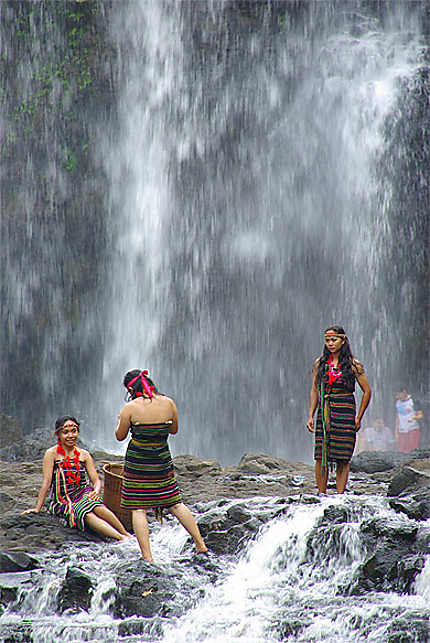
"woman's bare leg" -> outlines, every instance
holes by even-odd
[[[152,553],[151,553],[149,537],[149,529],[145,510],[141,509],[132,511],[132,523],[134,532],[138,540],[143,558],[150,562],[153,562]]]
[[[315,460],[315,473],[316,483],[319,491],[325,494],[327,489],[328,473],[328,465],[323,472],[322,468],[322,464],[320,460]]]
[[[350,468],[350,462],[337,462],[336,479],[336,488],[338,494],[343,494],[345,490],[347,484]]]
[[[192,513],[183,503],[179,503],[169,508],[169,511],[175,516],[192,537],[198,553],[208,552],[208,549],[200,533],[200,531]]]
[[[111,525],[103,519],[98,516],[92,512],[88,512],[85,517],[85,523],[93,530],[99,534],[106,537],[112,538],[119,541],[127,540],[128,537],[118,531]]]
[[[127,537],[131,537],[131,535],[125,528],[121,522],[115,514],[104,505],[101,505],[94,508],[94,513],[101,518],[111,525],[121,534]]]

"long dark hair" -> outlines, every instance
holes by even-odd
[[[339,357],[339,366],[342,373],[342,377],[341,379],[346,388],[351,392],[355,390],[355,377],[353,369],[353,359],[354,359],[347,336],[343,327],[336,325],[332,325],[324,330],[324,333],[331,331],[337,334],[345,336],[345,340],[340,350]],[[319,387],[323,378],[326,373],[328,360],[330,356],[330,352],[324,344],[322,356],[319,359],[316,378],[317,386]]]
[[[62,428],[66,421],[70,421],[74,422],[77,426],[79,431],[80,424],[75,417],[67,415],[63,416],[61,416],[56,419],[55,424],[54,434],[58,437],[59,434]]]
[[[131,381],[137,377],[142,373],[142,369],[134,369],[127,372],[124,377],[123,382],[124,385],[127,389],[127,393],[126,398],[128,401],[147,394],[143,388],[142,383],[140,378],[131,386],[132,392],[128,391],[129,383]],[[150,387],[153,387],[153,392],[157,395],[159,392],[152,379],[145,373],[144,377]]]

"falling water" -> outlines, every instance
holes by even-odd
[[[321,349],[321,329],[340,321],[348,331],[355,354],[364,362],[374,392],[371,413],[392,419],[392,390],[404,377],[422,398],[427,397],[428,248],[426,244],[428,200],[428,111],[429,75],[426,3],[342,1],[262,2],[147,0],[32,3],[8,0],[0,4],[2,163],[0,177],[2,251],[1,256],[1,409],[22,418],[26,431],[68,411],[82,418],[84,439],[113,450],[115,418],[122,403],[121,377],[128,368],[149,367],[161,390],[175,397],[181,417],[174,450],[234,462],[246,451],[263,451],[293,459],[311,459],[311,441],[304,430],[311,365]]]
[[[391,390],[399,370],[397,355],[403,328],[399,328],[388,277],[394,239],[390,221],[394,187],[386,178],[387,118],[400,118],[398,103],[403,93],[411,92],[423,64],[425,50],[417,16],[411,5],[394,4],[383,17],[365,11],[359,2],[345,2],[341,12],[337,3],[306,3],[306,10],[283,3],[258,3],[241,10],[229,2],[186,3],[139,1],[119,10],[113,25],[114,43],[122,55],[118,73],[120,127],[107,160],[113,188],[109,196],[114,229],[111,304],[103,386],[112,392],[106,402],[106,417],[113,416],[118,406],[122,373],[129,368],[148,367],[162,388],[178,400],[183,430],[176,440],[176,450],[217,457],[230,464],[245,451],[264,451],[295,459],[308,459],[311,445],[303,432],[311,365],[321,348],[321,329],[339,320],[348,331],[355,354],[365,363],[374,391],[374,413],[389,415]],[[399,140],[396,154],[408,153]]]

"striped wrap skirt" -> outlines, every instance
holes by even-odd
[[[150,509],[160,510],[177,504],[182,501],[176,481],[173,464],[167,441],[171,421],[159,424],[133,424],[131,429],[132,438],[128,445],[125,458],[124,475],[121,496],[121,508],[129,510]]]
[[[70,483],[66,481],[66,477],[62,469],[57,462],[54,463],[53,476],[48,511],[54,515],[65,521],[66,525],[72,528],[76,528],[82,531],[86,531],[85,519],[86,515],[97,507],[103,505],[103,501],[90,499],[88,494],[93,491],[92,487],[88,484],[84,463],[80,462],[78,468],[73,464],[70,470],[75,474],[79,473],[80,479],[79,483],[74,482]]]
[[[356,437],[355,419],[356,415],[356,407],[354,394],[346,390],[341,383],[334,383],[330,390],[326,389],[325,400],[325,407],[327,412],[326,427],[326,437],[327,459],[328,463],[341,462],[349,462],[353,454],[355,445]],[[321,400],[318,408],[315,435],[314,459],[322,461],[323,432],[322,421]]]

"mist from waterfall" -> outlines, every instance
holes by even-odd
[[[104,145],[107,172],[113,184],[108,199],[112,234],[111,261],[107,284],[109,302],[103,383],[106,419],[97,437],[105,439],[105,426],[121,406],[121,376],[130,368],[147,367],[162,390],[178,402],[181,428],[174,449],[234,463],[243,452],[262,451],[293,459],[310,460],[311,442],[304,429],[312,362],[322,349],[322,329],[337,321],[346,327],[355,354],[364,364],[375,393],[370,416],[389,415],[392,389],[402,370],[397,359],[405,329],[398,324],[388,275],[397,239],[392,229],[393,183],[387,176],[397,178],[386,153],[390,139],[386,119],[402,119],[398,103],[404,94],[412,93],[427,53],[414,6],[393,2],[383,19],[357,2],[333,3],[308,3],[300,9],[284,3],[258,3],[242,12],[230,2],[185,3],[140,1],[117,8],[110,33],[120,54],[116,82],[119,99],[119,128]],[[400,139],[395,154],[408,154]]]

